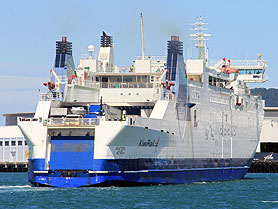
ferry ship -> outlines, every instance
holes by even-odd
[[[141,14],[141,32],[142,56],[136,58],[131,66],[114,66],[113,38],[104,32],[101,37],[101,44],[98,57],[94,53],[94,46],[90,45],[88,49],[89,55],[81,55],[80,64],[75,68],[72,53],[72,43],[65,37],[56,42],[56,55],[54,67],[51,71],[52,79],[45,84],[49,91],[40,95],[34,118],[18,118],[18,124],[28,143],[29,149],[28,180],[36,186],[71,187],[125,185],[174,184],[230,180],[243,178],[250,166],[259,140],[263,117],[263,102],[259,96],[250,95],[249,83],[263,82],[267,80],[265,73],[266,63],[260,55],[257,60],[229,60],[224,58],[216,61],[208,59],[208,52],[205,45],[205,37],[211,36],[202,32],[204,24],[201,16],[194,25],[196,33],[191,35],[197,41],[198,59],[185,59],[183,55],[183,45],[178,36],[172,36],[167,45],[167,57],[145,56],[143,21]]]

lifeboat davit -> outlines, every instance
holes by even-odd
[[[164,85],[162,86],[168,90],[170,90],[171,86],[172,86],[176,85],[172,82],[169,82],[167,79],[166,82],[163,82],[160,84]]]
[[[230,67],[230,61],[229,59],[228,62],[229,63],[227,66],[226,63],[223,65],[222,64],[221,71],[222,72],[224,72],[228,74],[231,73],[239,73],[239,71],[237,69],[233,68]],[[223,58],[223,61],[225,61],[225,58]]]
[[[43,83],[44,86],[47,86],[49,90],[53,90],[55,87],[55,83],[53,83],[50,81],[48,82]]]

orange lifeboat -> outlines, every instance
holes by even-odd
[[[53,90],[55,87],[55,83],[53,83],[50,81],[48,82],[43,83],[44,86],[47,86],[49,90]]]
[[[221,72],[224,72],[228,74],[231,73],[239,73],[239,71],[237,69],[233,68],[230,67],[230,60],[228,60],[228,65],[226,65],[226,61],[225,64],[223,64],[221,68]],[[225,59],[224,57],[223,60],[224,62],[225,60]]]
[[[166,82],[163,82],[160,84],[164,85],[162,86],[168,90],[170,90],[171,86],[172,86],[176,85],[172,82],[169,82],[167,79]]]

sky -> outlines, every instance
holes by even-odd
[[[209,32],[213,35],[207,43],[210,59],[220,59],[224,57],[228,59],[256,59],[259,52],[267,62],[267,73],[269,77],[269,81],[257,87],[278,88],[278,71],[277,56],[278,42],[277,38],[278,30],[278,1],[274,0],[257,1],[251,0],[235,0],[231,1],[205,0],[192,1],[184,0],[93,0],[49,0],[45,1],[29,0],[11,0],[9,1],[1,1],[0,13],[0,125],[4,125],[4,119],[1,115],[5,113],[35,111],[40,92],[48,91],[41,83],[49,80],[50,70],[54,66],[55,42],[63,36],[67,36],[69,41],[73,42],[73,53],[76,67],[79,63],[80,54],[85,52],[89,43],[95,46],[96,55],[100,44],[100,37],[103,31],[114,37],[114,59],[116,65],[127,66],[132,64],[134,56],[141,55],[140,40],[140,12],[144,16],[146,55],[166,55],[167,40],[173,35],[179,35],[184,44],[185,57],[191,57],[190,49],[194,46],[189,36],[190,23],[194,23],[201,14],[203,21],[209,23]],[[196,51],[192,50],[193,57],[197,56]]]

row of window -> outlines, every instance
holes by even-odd
[[[23,144],[23,141],[17,141],[17,145],[20,146],[24,145]],[[5,141],[4,145],[6,146],[10,146],[10,141]],[[11,141],[11,146],[16,146],[16,141]],[[0,141],[0,146],[3,146],[3,141]],[[25,140],[25,145],[27,145],[27,143]]]
[[[135,76],[97,76],[96,78],[96,82],[100,82],[98,81],[105,82],[111,82],[113,83],[118,82],[122,83],[123,82],[141,82],[145,83],[154,82],[155,77],[153,76],[142,75],[139,75]]]

